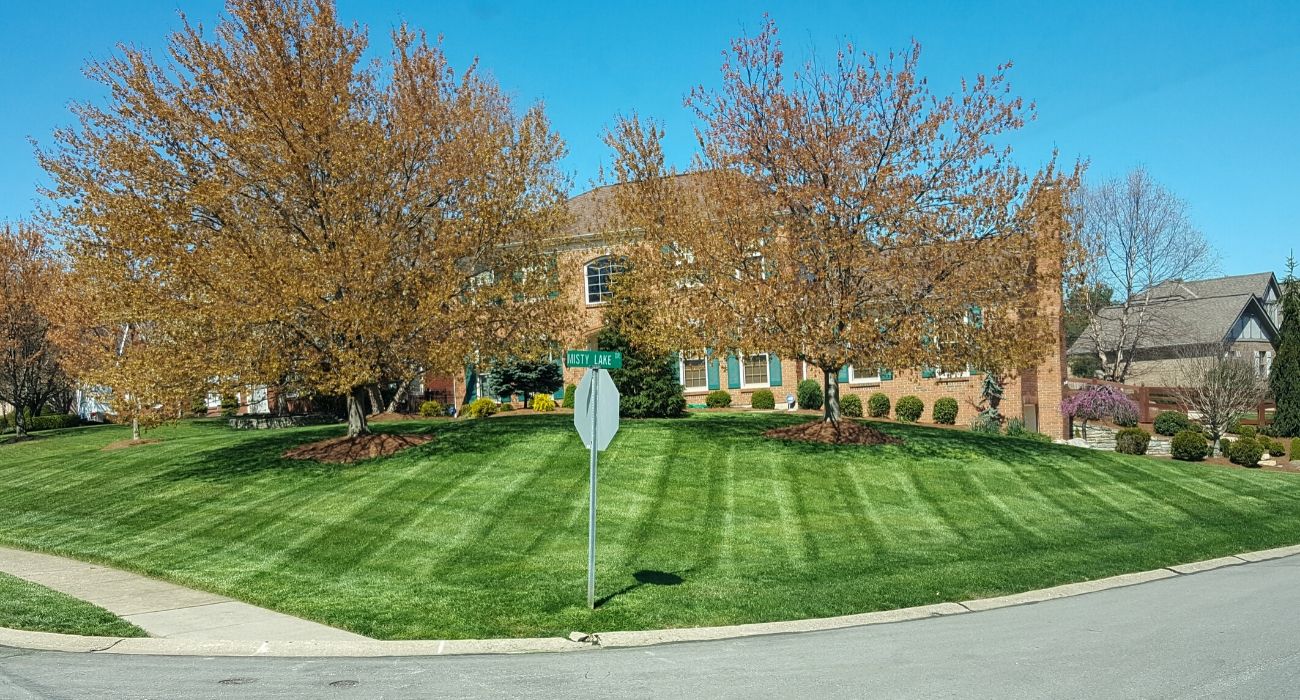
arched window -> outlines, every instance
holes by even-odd
[[[622,264],[612,256],[604,256],[588,262],[585,269],[586,279],[586,299],[588,304],[595,304],[607,301],[611,294],[610,282],[613,276],[624,269]]]

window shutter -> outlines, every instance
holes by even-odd
[[[706,367],[707,385],[708,390],[712,391],[720,389],[719,376],[719,363],[716,357],[712,357],[710,353],[707,359]]]
[[[558,389],[552,394],[552,398],[559,402],[563,401],[565,390],[565,384],[563,380],[563,372],[564,368],[562,360],[557,359],[556,364],[560,367],[562,380]]]
[[[881,380],[886,381],[893,380],[894,376],[892,370],[884,368],[880,368],[878,371]]]
[[[984,321],[981,307],[972,305],[970,309],[971,322],[974,327],[978,329],[983,329]]]
[[[845,384],[849,383],[849,371],[848,366],[844,366],[839,369],[837,376],[837,383]]]
[[[679,384],[684,385],[684,366],[681,360],[680,352],[675,351],[670,354],[671,363],[675,366],[678,376]]]
[[[769,384],[774,387],[782,385],[782,366],[778,356],[772,353],[768,353],[769,369]]]
[[[928,379],[936,377],[936,369],[928,367],[924,367],[921,372],[921,378]]]
[[[740,364],[736,355],[732,354],[727,355],[728,389],[739,389],[741,386],[741,379]]]

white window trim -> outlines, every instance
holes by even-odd
[[[704,393],[708,391],[708,358],[691,357],[689,358],[683,356],[679,358],[679,383],[682,385],[684,393]],[[703,361],[705,364],[704,385],[695,386],[686,385],[685,364],[687,360],[694,361]]]
[[[771,387],[771,369],[769,353],[751,353],[751,354],[738,356],[738,362],[741,384],[741,389],[759,389]],[[746,364],[748,357],[763,356],[763,363],[765,374],[768,378],[765,382],[752,384],[745,381],[746,375]]]
[[[614,261],[610,255],[603,255],[588,261],[583,266],[583,288],[584,300],[588,306],[602,305],[608,303],[608,298],[602,298],[592,302],[591,268],[595,263],[603,262],[610,266],[606,287],[610,283],[615,272],[613,268]]]
[[[871,376],[860,376],[856,374],[854,365],[849,363],[848,368],[849,385],[877,385],[883,382],[879,372],[879,368],[876,368],[876,374]]]

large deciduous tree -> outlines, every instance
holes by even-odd
[[[1082,188],[1074,207],[1075,227],[1087,251],[1079,280],[1084,290],[1107,287],[1116,298],[1113,305],[1095,307],[1083,334],[1100,363],[1104,379],[1119,382],[1126,380],[1137,348],[1146,342],[1172,339],[1187,329],[1167,324],[1162,315],[1150,313],[1160,284],[1205,276],[1217,267],[1217,256],[1200,231],[1190,221],[1186,202],[1151,177],[1144,167],[1136,168],[1125,176]]]
[[[1015,166],[1004,137],[1022,126],[1031,109],[1009,94],[1005,67],[961,85],[954,94],[936,94],[918,72],[920,48],[882,58],[845,46],[828,62],[809,61],[798,70],[788,71],[775,27],[770,20],[758,35],[734,41],[723,63],[720,89],[695,88],[686,101],[699,119],[699,153],[685,178],[665,164],[659,127],[636,116],[620,119],[605,138],[615,153],[615,229],[630,247],[631,266],[621,281],[635,297],[655,300],[651,334],[659,347],[768,352],[814,365],[825,373],[824,419],[839,428],[838,370],[844,366],[964,368],[967,363],[1004,377],[1038,362],[1055,339],[1060,310],[1042,305],[1037,290],[1059,286],[1066,207],[1078,178],[1050,164],[1032,175]]]
[[[1300,279],[1296,278],[1295,271],[1296,265],[1293,257],[1288,260],[1288,273],[1284,281],[1282,304],[1282,319],[1276,356],[1271,367],[1269,381],[1271,393],[1276,403],[1276,410],[1273,425],[1278,435],[1300,437]]]
[[[76,105],[77,126],[55,132],[56,146],[39,154],[54,183],[55,216],[82,282],[95,289],[103,328],[139,328],[141,340],[188,347],[186,383],[285,383],[306,392],[347,395],[349,437],[368,433],[363,407],[368,385],[405,377],[412,367],[452,371],[468,358],[541,348],[560,310],[557,273],[545,260],[542,239],[562,225],[565,179],[557,165],[565,150],[539,105],[517,113],[511,99],[476,67],[454,72],[439,46],[403,26],[394,31],[387,61],[363,61],[369,38],[365,29],[340,23],[330,0],[233,0],[210,35],[188,21],[169,40],[164,63],[142,50],[124,46],[115,58],[90,65],[88,75],[109,89],[107,103]]]
[[[58,289],[63,272],[42,234],[33,227],[21,225],[4,225],[0,232],[0,401],[14,407],[16,436],[23,437],[26,433],[26,416],[39,414],[48,404],[66,393],[69,382],[61,364],[61,353],[51,334],[51,323],[48,313],[51,299]]]

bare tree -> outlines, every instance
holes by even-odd
[[[1174,390],[1176,398],[1187,407],[1190,413],[1196,413],[1216,444],[1232,422],[1243,412],[1254,410],[1263,399],[1267,389],[1265,382],[1257,374],[1254,367],[1246,360],[1230,355],[1225,345],[1211,345],[1189,349],[1179,359],[1178,388]]]
[[[1112,290],[1118,302],[1094,309],[1083,336],[1089,339],[1102,367],[1104,378],[1122,383],[1128,374],[1137,348],[1144,342],[1168,335],[1178,329],[1162,327],[1161,314],[1151,313],[1153,305],[1159,303],[1156,287],[1166,283],[1203,277],[1215,269],[1218,261],[1214,250],[1189,218],[1187,203],[1151,177],[1144,167],[1137,167],[1125,176],[1082,188],[1074,211],[1076,227],[1088,252],[1082,264],[1081,284],[1088,288],[1103,285]]]

